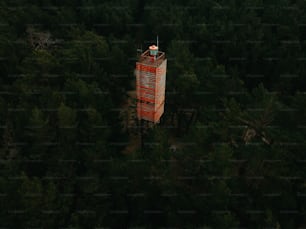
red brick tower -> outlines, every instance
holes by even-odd
[[[137,103],[137,116],[139,120],[146,120],[154,123],[158,123],[164,111],[165,93],[166,76],[167,60],[165,57],[165,53],[158,50],[158,46],[152,45],[149,49],[142,53],[139,59],[136,63],[136,81]]]

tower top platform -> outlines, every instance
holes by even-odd
[[[150,49],[149,49],[142,53],[138,61],[139,63],[157,67],[158,66],[165,60],[165,53],[161,51],[158,51],[156,56],[154,56],[150,55]]]

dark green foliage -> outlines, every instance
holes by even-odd
[[[306,208],[306,169],[305,165],[306,123],[306,64],[306,1],[274,0],[192,0],[188,1],[94,0],[2,0],[0,7],[0,228],[304,228]],[[165,51],[168,61],[165,111],[160,124],[146,129],[143,137],[144,147],[140,150],[138,136],[123,127],[128,91],[134,90],[134,70],[137,48],[146,49],[155,39],[158,34],[160,39],[160,50]],[[126,147],[132,147],[132,152],[126,153]]]

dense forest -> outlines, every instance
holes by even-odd
[[[306,228],[306,101],[306,0],[161,0],[1,0],[0,5],[0,206],[0,228],[23,228],[286,228]],[[165,111],[159,124],[147,127],[143,136],[143,147],[139,146],[137,123],[126,120],[129,112],[135,108],[133,103],[126,105],[135,86],[134,70],[137,59],[137,49],[145,49],[154,42],[158,34],[160,50],[165,51],[168,60]]]

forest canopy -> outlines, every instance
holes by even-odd
[[[302,0],[191,0],[187,1],[95,0],[1,0],[0,5],[0,176],[0,228],[256,228],[306,228],[306,155],[306,78],[306,1]],[[139,143],[138,123],[135,117],[135,102],[131,96],[135,88],[134,68],[138,57],[137,49],[145,50],[154,43],[158,34],[160,50],[164,51],[168,60],[166,90],[165,111],[159,124],[148,125],[143,136],[143,146]]]

